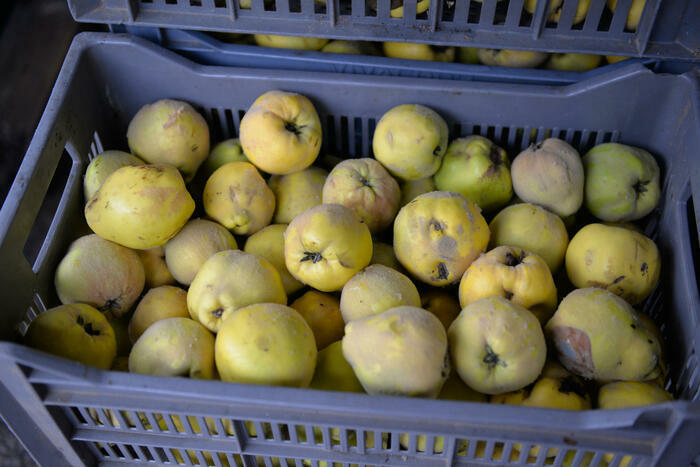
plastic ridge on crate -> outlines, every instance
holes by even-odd
[[[429,466],[510,464],[515,465],[600,465],[688,465],[698,454],[700,370],[697,354],[700,331],[698,224],[700,201],[700,95],[697,71],[681,75],[657,74],[635,63],[572,85],[562,87],[201,66],[143,39],[125,35],[84,33],[75,38],[14,183],[0,213],[0,270],[9,271],[0,282],[4,326],[0,328],[0,415],[41,465],[112,465],[125,462],[192,465],[400,465]],[[130,119],[143,104],[167,97],[190,101],[208,120],[214,140],[236,135],[241,116],[257,96],[273,88],[302,93],[313,101],[324,127],[324,153],[350,157],[371,156],[371,136],[379,116],[397,104],[411,102],[429,105],[446,118],[453,138],[474,133],[488,136],[512,155],[533,141],[556,135],[583,151],[605,141],[621,141],[647,149],[656,155],[662,169],[663,199],[642,228],[660,247],[664,271],[659,286],[641,308],[661,325],[669,352],[670,389],[680,400],[657,405],[620,410],[576,412],[414,398],[390,397],[168,378],[104,371],[43,353],[16,343],[30,319],[58,303],[53,284],[54,271],[71,241],[85,231],[81,176],[91,155],[105,148],[125,148],[125,130]],[[26,247],[30,238],[40,239],[38,251]],[[536,460],[528,459],[530,447],[537,448]],[[399,443],[402,433],[409,443]]]
[[[606,0],[592,0],[584,21],[573,25],[578,0],[564,0],[559,23],[548,22],[546,12],[547,1],[539,1],[533,14],[523,11],[524,0],[433,0],[427,12],[416,14],[417,0],[404,0],[404,17],[392,18],[389,11],[389,0],[377,0],[378,12],[371,8],[368,0],[252,0],[250,9],[241,8],[241,0],[67,0],[76,21],[216,31],[297,35],[343,39],[422,42],[444,45],[535,50],[698,60],[700,53],[700,4],[695,0],[647,0],[636,31],[626,31],[626,18],[633,0],[620,0],[614,14],[605,6]]]

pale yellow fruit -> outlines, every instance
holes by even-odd
[[[237,242],[231,233],[221,225],[215,222],[203,219],[193,219],[186,224],[177,235],[167,242],[165,246],[165,260],[169,269],[176,280],[181,284],[190,285],[202,265],[214,254],[221,251],[237,249]]]
[[[175,284],[175,279],[168,268],[165,259],[165,252],[163,247],[157,247],[145,250],[136,250],[142,262],[145,274],[145,284],[147,289],[153,288],[165,285]]]
[[[644,325],[633,308],[621,298],[606,290],[598,288],[586,288],[573,291],[563,299],[554,315],[547,324],[545,328],[558,354],[559,361],[570,371],[577,375],[602,381],[620,380],[641,381],[654,379],[661,373],[659,363],[661,350],[658,340]]]
[[[434,314],[441,322],[447,330],[449,327],[459,314],[462,309],[458,300],[446,290],[437,288],[432,288],[421,293],[422,308]]]
[[[269,91],[256,99],[241,120],[240,129],[240,140],[245,153],[251,162],[262,171],[272,174],[288,174],[302,170],[311,165],[318,155],[321,146],[322,132],[319,118],[311,101],[303,95],[280,91]]]
[[[276,206],[273,221],[278,224],[288,224],[298,215],[310,208],[322,204],[322,191],[328,172],[318,167],[310,167],[301,171],[285,175],[272,175],[267,183],[276,197]]]
[[[332,343],[340,340],[343,336],[345,323],[340,311],[340,301],[332,295],[314,290],[310,290],[293,302],[290,307],[294,309],[306,320],[313,332],[317,346],[319,351],[327,347]]]
[[[256,168],[248,162],[230,162],[217,169],[206,182],[203,195],[203,204],[207,215],[234,233],[240,235],[249,235],[258,231],[270,223],[275,209],[275,197]]]
[[[109,150],[101,153],[94,158],[89,164],[86,170],[83,182],[85,201],[89,201],[99,189],[107,178],[115,171],[124,166],[132,166],[143,165],[146,163],[139,158],[129,153],[116,150]]]
[[[448,142],[448,128],[444,119],[432,109],[421,105],[413,104],[404,104],[392,108],[383,115],[378,123],[373,136],[373,149],[376,159],[393,175],[402,179],[409,180],[430,177],[439,169],[443,157],[446,151]]]
[[[393,246],[382,242],[373,242],[373,252],[370,264],[378,264],[386,266],[400,272],[405,272],[404,268],[401,265],[395,255]]]
[[[630,7],[626,21],[626,29],[632,31],[636,31],[643,11],[647,0],[632,0],[632,3]],[[606,3],[608,7],[614,13],[616,9],[617,4],[617,0],[607,0]]]
[[[617,63],[624,60],[626,60],[630,57],[623,56],[619,56],[605,55],[606,59],[608,63],[612,64]]]
[[[183,174],[185,180],[190,181],[194,176],[197,170],[209,153],[209,128],[204,118],[188,103],[176,100],[164,99],[143,106],[130,121],[127,131],[128,144],[132,153],[150,164],[167,164],[176,168]]]
[[[288,271],[285,263],[284,250],[284,234],[287,228],[287,224],[274,224],[266,227],[247,238],[244,248],[245,252],[259,256],[269,261],[279,273],[286,295],[294,293],[304,287],[304,284],[294,278]]]
[[[543,259],[538,256],[516,247],[500,246],[481,256],[471,264],[462,277],[459,289],[460,305],[464,307],[477,300],[490,296],[501,296],[530,310],[538,319],[544,325],[554,312],[557,306],[557,292],[551,271]]]
[[[197,178],[201,177],[205,180],[209,178],[213,172],[227,163],[236,161],[249,162],[243,150],[239,138],[232,138],[223,141],[214,146],[208,156],[203,163],[198,171]]]
[[[400,207],[403,207],[419,195],[437,190],[433,177],[429,177],[425,178],[412,180],[403,180],[400,185],[401,189],[401,194]]]
[[[665,387],[666,382],[668,375],[668,371],[667,358],[668,354],[667,347],[660,329],[653,320],[649,316],[642,312],[638,312],[637,316],[647,329],[647,330],[653,334],[659,343],[661,350],[659,360],[660,373],[658,377],[650,382],[656,384],[661,387]]]
[[[328,292],[340,290],[353,275],[369,264],[372,256],[372,240],[369,230],[349,208],[336,204],[324,204],[307,210],[295,218],[289,225],[285,234],[285,261],[288,270],[295,278],[321,291]]]
[[[420,308],[408,306],[400,306],[386,311],[380,314],[352,321],[346,325],[345,334],[342,343],[344,356],[351,365],[358,379],[369,394],[380,394],[431,397],[437,397],[449,373],[449,359],[447,353],[447,337],[444,327],[434,315]]]
[[[125,166],[113,173],[85,206],[85,216],[88,224],[93,231],[104,238],[134,249],[147,249],[163,245],[179,231],[194,211],[195,203],[186,188],[182,177],[176,169],[168,165],[149,165],[145,166]]]
[[[431,45],[420,43],[392,42],[384,42],[383,47],[384,55],[388,57],[415,60],[446,62],[453,62],[455,57],[455,47]]]
[[[131,250],[93,234],[81,237],[73,242],[57,268],[54,281],[58,297],[62,304],[83,303],[95,307],[109,318],[122,316],[129,311],[143,290],[145,281],[144,268],[137,254]]]
[[[452,372],[444,384],[438,396],[438,399],[471,402],[488,402],[488,396],[472,389],[464,383],[456,372]]]
[[[479,64],[480,62],[478,56],[478,49],[473,47],[459,47],[457,51],[457,61],[466,64]]]
[[[521,389],[536,380],[543,368],[546,357],[546,346],[544,336],[539,322],[533,314],[523,307],[501,297],[487,297],[467,305],[449,328],[450,353],[455,369],[465,383],[473,389],[484,394],[497,394]]]
[[[587,287],[596,287],[603,288],[620,296],[632,305],[640,304],[655,288],[659,280],[661,260],[658,248],[652,240],[640,233],[626,228],[599,224],[589,224],[578,231],[569,244],[566,254],[566,266],[567,274],[573,285],[580,288]]]
[[[211,379],[215,377],[214,356],[214,337],[204,326],[189,318],[173,317],[160,320],[150,325],[134,344],[129,357],[129,371],[134,373],[164,376],[187,376],[198,379]]]
[[[382,265],[371,265],[354,275],[345,285],[342,290],[340,302],[340,310],[345,323],[370,316],[379,314],[389,309],[401,306],[421,307],[421,300],[417,288],[409,278],[393,269]]]
[[[362,158],[358,159],[348,159],[335,166],[326,179],[323,190],[323,204],[341,204],[353,210],[368,227],[370,231],[374,233],[382,231],[391,224],[399,208],[400,190],[398,183],[379,162],[371,158]]]
[[[321,50],[321,52],[360,55],[370,55],[375,56],[381,54],[377,46],[373,42],[363,41],[336,40],[332,40],[325,45]]]
[[[547,11],[547,21],[558,23],[562,14],[563,4],[563,0],[550,0]],[[591,0],[578,0],[576,11],[573,20],[573,25],[582,22],[585,18],[591,5]],[[537,4],[537,0],[525,0],[524,9],[533,15]]]
[[[191,316],[212,331],[217,332],[225,320],[237,310],[252,304],[269,302],[286,305],[287,299],[278,271],[266,259],[237,250],[227,250],[213,254],[201,267],[191,284],[187,296],[187,305]]]
[[[490,223],[489,228],[491,233],[489,247],[492,249],[498,246],[510,246],[524,249],[542,258],[547,264],[553,273],[557,271],[564,259],[569,241],[567,230],[561,218],[541,207],[525,203],[508,206],[500,211]]]
[[[394,222],[394,247],[397,258],[401,263],[413,276],[430,285],[442,286],[457,282],[468,267],[486,248],[489,240],[489,229],[477,205],[457,193],[436,191],[420,195],[400,210]]]
[[[490,49],[480,48],[477,52],[478,57],[482,64],[490,66],[496,66],[522,68],[534,68],[545,62],[550,54],[534,51],[502,49]]]
[[[187,294],[182,288],[166,285],[149,290],[140,301],[135,310],[129,323],[128,330],[129,339],[134,344],[148,327],[157,321],[164,319],[176,317],[188,318],[190,317],[187,305]]]
[[[24,342],[29,346],[54,355],[106,370],[109,370],[116,355],[117,346],[114,332],[104,315],[90,305],[76,303],[58,306],[50,309],[40,314],[32,321],[24,338]]]
[[[255,34],[254,38],[257,45],[265,47],[270,47],[287,49],[308,50],[320,50],[329,41],[327,39],[308,37],[287,36],[283,35],[259,34]]]
[[[579,72],[584,72],[594,69],[599,66],[603,56],[592,54],[566,53],[553,53],[550,57],[545,67],[552,70]]]
[[[605,384],[600,388],[598,396],[598,407],[601,409],[615,409],[631,407],[643,406],[671,401],[673,400],[673,396],[663,389],[652,383],[645,382],[623,381]]]
[[[364,393],[364,389],[356,377],[352,368],[346,361],[342,351],[342,341],[336,341],[329,345],[318,353],[316,368],[314,375],[309,387],[313,389],[337,391]]]
[[[216,338],[216,365],[222,380],[231,382],[302,387],[307,387],[312,379],[316,363],[317,349],[312,330],[300,314],[290,307],[273,303],[261,303],[242,308],[225,320]]]

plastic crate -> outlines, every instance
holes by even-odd
[[[278,465],[291,458],[291,465],[398,465],[431,466],[505,464],[526,464],[530,446],[540,446],[534,465],[549,465],[545,453],[558,450],[553,465],[599,465],[608,453],[614,465],[687,465],[699,454],[700,410],[700,372],[697,354],[700,331],[698,224],[700,203],[700,129],[698,73],[658,75],[636,63],[572,86],[558,87],[200,66],[143,39],[123,35],[82,33],[74,41],[7,200],[0,211],[0,296],[3,325],[0,330],[0,414],[41,465],[116,465],[122,461],[193,465]],[[657,156],[663,172],[663,199],[644,229],[660,247],[664,272],[659,286],[643,308],[661,325],[669,350],[671,389],[680,400],[652,406],[609,411],[568,411],[412,398],[390,397],[148,376],[100,370],[30,349],[15,342],[30,320],[46,306],[58,304],[53,285],[54,270],[72,240],[84,230],[82,174],[89,159],[104,148],[125,148],[125,129],[131,117],[143,104],[166,97],[191,101],[208,119],[215,138],[235,135],[241,116],[257,96],[272,88],[303,93],[315,103],[324,127],[324,152],[354,157],[371,155],[371,137],[377,119],[389,108],[406,101],[429,105],[447,119],[452,137],[477,133],[491,137],[513,154],[530,143],[533,130],[538,140],[548,135],[564,138],[583,151],[597,143],[618,140],[643,147]],[[46,203],[47,191],[60,194],[56,208]],[[32,238],[41,240],[38,255],[26,247]],[[410,437],[407,447],[399,442],[402,433]],[[38,225],[48,233],[36,234]]]
[[[299,35],[363,40],[404,41],[477,47],[524,49],[697,60],[700,49],[700,4],[694,0],[647,0],[637,30],[633,32],[626,31],[624,26],[632,0],[620,0],[614,15],[605,5],[605,0],[592,0],[585,21],[576,25],[572,24],[578,0],[564,0],[561,19],[558,23],[548,23],[545,12],[548,1],[540,1],[533,15],[523,11],[524,0],[433,0],[427,12],[416,15],[417,0],[404,0],[404,18],[391,18],[389,10],[390,0],[378,0],[378,12],[369,7],[368,0],[278,0],[251,0],[251,9],[240,9],[240,0],[67,0],[76,21],[202,30]]]

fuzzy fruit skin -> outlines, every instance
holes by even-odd
[[[245,252],[259,256],[269,261],[279,273],[286,294],[289,295],[303,288],[304,284],[294,278],[288,271],[285,263],[284,250],[284,234],[288,226],[285,224],[274,224],[266,227],[247,238],[244,248]]]
[[[303,212],[290,223],[285,233],[285,260],[288,271],[298,280],[320,291],[329,292],[340,290],[353,275],[368,265],[372,256],[372,239],[369,230],[351,209],[337,204],[323,204]]]
[[[275,303],[286,305],[287,299],[279,274],[272,264],[263,258],[237,250],[226,250],[212,255],[203,265],[190,286],[187,296],[187,304],[191,317],[200,322],[215,334],[226,319],[238,309],[257,303]]]
[[[417,43],[393,42],[383,42],[382,47],[385,56],[393,58],[442,62],[453,62],[455,57],[455,47],[435,47],[427,44]]]
[[[214,336],[201,324],[189,318],[173,317],[160,320],[150,325],[134,344],[129,357],[129,371],[134,373],[164,376],[185,376],[198,379],[211,379],[215,378],[214,353]]]
[[[449,328],[450,352],[455,368],[463,381],[474,390],[486,394],[497,394],[521,389],[536,380],[544,365],[546,357],[546,346],[544,336],[539,322],[533,314],[523,307],[500,297],[488,297],[472,303],[465,307]]]
[[[630,381],[641,381],[655,379],[660,373],[659,361],[661,351],[659,341],[644,325],[633,308],[621,298],[606,290],[598,288],[586,288],[573,291],[563,299],[554,315],[544,328],[557,351],[559,360],[568,370],[577,375],[601,381],[623,380]]]
[[[481,256],[471,264],[462,277],[459,289],[460,306],[464,307],[477,300],[490,296],[501,296],[530,310],[538,319],[544,325],[554,312],[557,306],[557,292],[551,272],[545,261],[538,256],[519,248],[500,246]]]
[[[342,342],[343,354],[368,394],[402,395],[407,396],[436,397],[449,373],[449,365],[447,337],[444,327],[434,315],[420,308],[407,306],[400,306],[388,310],[380,314],[352,321],[346,325],[344,338]]]
[[[312,330],[300,314],[290,307],[272,303],[259,303],[241,309],[224,322],[216,338],[216,366],[223,381],[253,384],[262,384],[299,387],[307,387],[312,380],[317,358],[317,349]]]
[[[405,272],[404,268],[398,261],[394,252],[393,246],[382,242],[373,242],[373,254],[370,263],[371,265],[378,264],[383,265],[402,273]]]
[[[617,409],[631,407],[643,406],[671,401],[673,400],[672,395],[663,389],[652,383],[648,382],[618,381],[619,382],[608,383],[600,388],[598,396],[598,407],[601,409]]]
[[[104,315],[90,305],[76,303],[58,306],[50,309],[40,314],[32,321],[24,338],[25,344],[48,353],[102,369],[109,370],[116,355],[117,346],[114,332]]]
[[[99,189],[107,178],[115,171],[124,166],[130,166],[145,165],[145,162],[139,158],[129,153],[116,150],[109,150],[103,152],[95,157],[89,164],[86,170],[83,182],[85,202],[89,201]]]
[[[272,174],[288,174],[302,170],[311,165],[318,155],[321,146],[322,132],[319,118],[313,105],[309,99],[302,95],[280,91],[270,91],[257,98],[241,120],[240,129],[240,140],[244,151],[250,161],[262,171]]]
[[[585,72],[597,68],[600,64],[602,58],[600,55],[572,53],[553,53],[546,64],[547,69],[563,71],[580,72]]]
[[[501,207],[509,201],[513,194],[510,166],[506,152],[488,139],[477,135],[453,140],[449,145],[440,168],[434,176],[435,184],[438,190],[457,192],[475,203],[484,211],[492,211]]]
[[[576,213],[583,203],[584,185],[584,170],[579,153],[574,148],[564,141],[557,138],[549,138],[539,143],[532,144],[514,159],[511,170],[514,191],[519,198],[528,203],[539,205],[563,217]]]
[[[489,229],[477,205],[457,193],[437,191],[419,196],[400,210],[394,222],[394,247],[397,258],[401,263],[413,276],[430,285],[442,286],[457,282],[468,267],[486,248],[489,240]]]
[[[439,168],[448,144],[448,128],[444,119],[430,108],[415,104],[404,104],[391,109],[383,115],[377,125],[373,138],[373,150],[376,158],[392,175],[405,180],[413,180],[432,176]]]
[[[255,34],[254,39],[258,46],[278,48],[302,50],[319,50],[328,43],[328,39],[279,35],[263,34]]]
[[[345,285],[342,290],[340,302],[340,310],[345,323],[366,317],[379,314],[389,309],[401,306],[421,307],[421,300],[417,288],[410,279],[403,274],[383,265],[371,265],[354,275]]]
[[[477,52],[478,57],[482,64],[490,66],[497,66],[521,68],[534,68],[542,64],[548,58],[549,54],[541,52],[503,49],[488,49],[480,48]]]
[[[493,249],[498,246],[509,246],[521,248],[541,257],[547,264],[553,274],[560,267],[564,259],[569,241],[567,230],[561,218],[541,207],[525,203],[505,207],[494,217],[489,226],[491,233],[489,248]]]
[[[579,288],[590,287],[600,287],[618,295],[633,305],[641,303],[656,288],[660,275],[661,260],[658,248],[652,240],[640,233],[626,228],[600,224],[589,224],[578,231],[569,244],[566,255],[566,268],[567,274],[573,285]]]
[[[360,393],[364,393],[364,389],[356,377],[352,368],[343,355],[342,348],[342,341],[339,340],[329,345],[318,353],[316,369],[312,380],[309,387],[313,389],[350,392]]]
[[[434,179],[434,177],[429,177],[413,180],[404,180],[400,183],[401,191],[400,207],[403,207],[419,195],[437,190]]]
[[[339,300],[330,294],[319,292],[315,290],[310,290],[293,302],[290,307],[296,310],[306,321],[312,329],[317,345],[319,351],[325,348],[331,344],[342,339],[345,325],[340,310],[340,304]]]
[[[189,312],[187,306],[187,293],[181,288],[167,285],[151,289],[146,293],[137,306],[129,322],[128,329],[128,333],[131,343],[135,343],[150,325],[160,320],[175,317],[190,318]]]
[[[441,322],[447,331],[451,324],[461,312],[461,307],[458,300],[454,298],[452,294],[445,290],[437,288],[430,288],[421,293],[421,298],[422,308],[434,314]]]
[[[132,153],[150,164],[168,164],[181,171],[186,181],[192,180],[198,168],[207,157],[209,153],[209,128],[204,118],[188,103],[176,100],[164,99],[143,106],[132,119],[127,130],[128,143]]]
[[[55,286],[58,297],[62,304],[84,303],[92,306],[103,312],[109,318],[115,318],[123,315],[130,310],[144,288],[145,276],[143,265],[136,252],[93,234],[78,238],[70,246],[66,255],[60,262],[55,275]]]
[[[206,182],[203,194],[203,204],[207,215],[234,233],[240,235],[249,235],[258,231],[270,223],[274,212],[276,203],[274,195],[258,171],[252,164],[245,162],[230,162],[217,169]]]
[[[168,268],[165,259],[165,252],[163,247],[155,247],[155,248],[144,250],[136,250],[142,262],[144,268],[146,289],[155,288],[164,285],[169,285],[177,283]]]
[[[214,254],[220,251],[237,249],[237,242],[231,233],[221,225],[215,222],[203,219],[193,219],[186,224],[177,235],[168,241],[165,246],[165,261],[174,278],[181,284],[190,285],[202,265]]]
[[[286,175],[272,175],[267,183],[276,197],[276,205],[273,222],[277,224],[289,224],[294,218],[305,210],[322,204],[322,192],[328,174],[326,170],[316,167],[310,167],[301,171]]]
[[[547,21],[557,23],[560,19],[563,6],[563,0],[551,0],[548,6],[547,15]],[[589,0],[579,0],[572,24],[578,24],[584,20],[589,10],[591,1]],[[537,0],[525,0],[524,7],[525,10],[532,14],[534,13],[537,4]]]
[[[195,203],[186,188],[183,178],[174,167],[167,165],[148,165],[144,166],[125,166],[113,173],[85,206],[85,216],[88,224],[95,233],[106,239],[134,249],[147,249],[163,245],[179,231],[194,211]]]
[[[379,162],[370,158],[361,158],[359,159],[348,159],[335,166],[326,179],[323,190],[322,200],[324,204],[341,204],[353,210],[373,233],[382,231],[391,224],[398,210],[401,193],[398,183]]]
[[[647,0],[633,0],[629,10],[626,22],[626,29],[632,31],[636,31],[645,5]],[[607,0],[606,3],[609,9],[614,13],[617,5],[617,0]]]
[[[197,175],[198,179],[201,175],[204,180],[209,178],[213,172],[227,163],[240,161],[243,162],[250,162],[243,151],[239,138],[232,138],[223,141],[214,146],[208,156],[203,163],[200,168]]]
[[[617,143],[604,143],[589,150],[582,158],[585,171],[585,206],[591,213],[603,221],[616,222],[626,222],[639,219],[650,213],[659,202],[661,190],[659,184],[660,170],[656,161],[650,153],[642,149]]]

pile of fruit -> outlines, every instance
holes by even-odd
[[[658,246],[631,223],[653,212],[660,198],[659,168],[653,156],[642,149],[612,142],[598,145],[582,156],[566,142],[552,137],[531,145],[510,161],[505,150],[478,134],[449,141],[448,126],[439,114],[423,105],[407,104],[391,108],[379,119],[372,141],[375,158],[342,159],[328,171],[312,164],[319,161],[323,130],[313,103],[302,95],[272,90],[256,99],[240,123],[240,138],[221,142],[211,150],[206,120],[184,101],[162,100],[142,107],[128,125],[129,153],[108,150],[91,161],[84,176],[86,222],[94,233],[75,240],[56,270],[55,287],[62,304],[41,314],[31,323],[25,338],[30,346],[96,367],[145,374],[392,395],[428,397],[578,410],[639,405],[672,400],[665,390],[666,367],[661,334],[651,319],[635,309],[656,288],[661,268]]]

